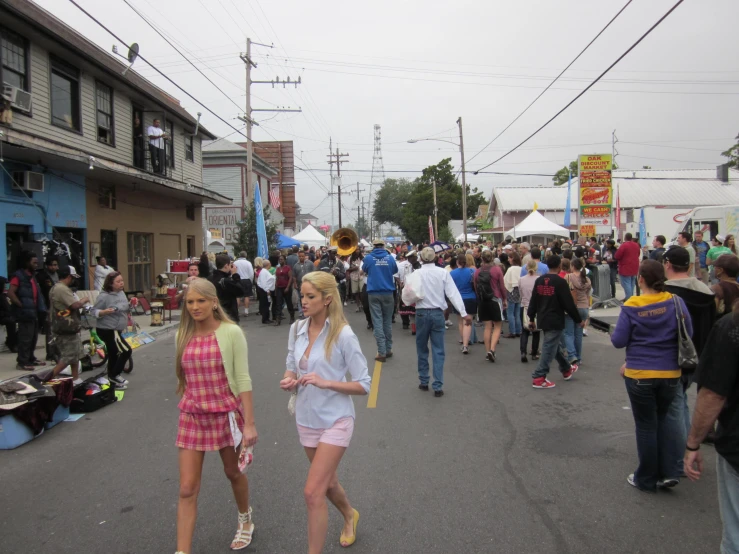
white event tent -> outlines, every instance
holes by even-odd
[[[302,244],[306,244],[313,247],[318,247],[327,245],[328,242],[326,237],[311,225],[308,225],[301,231],[290,238],[298,241]]]
[[[533,210],[521,223],[504,233],[505,237],[512,237],[517,238],[531,236],[546,236],[569,237],[570,233],[568,229],[557,224],[543,216],[538,210]]]

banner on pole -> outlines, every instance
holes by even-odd
[[[580,217],[580,227],[579,231],[580,235],[592,236],[598,234],[606,234],[611,232],[613,196],[612,185],[612,154],[590,154],[588,155],[580,155],[578,159],[579,181],[580,192],[578,196]]]
[[[268,258],[268,247],[266,233],[266,228],[264,218],[264,212],[262,204],[261,193],[259,183],[254,189],[254,205],[256,220],[257,246],[257,257]]]
[[[428,220],[429,234],[430,242],[434,242],[435,240],[434,233],[431,216],[429,216]]]

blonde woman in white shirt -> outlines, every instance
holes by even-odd
[[[341,513],[345,521],[339,542],[343,548],[355,543],[359,512],[352,507],[343,488],[338,480],[337,468],[350,442],[354,426],[355,411],[350,395],[364,395],[369,392],[371,379],[357,338],[344,317],[339,290],[333,275],[323,272],[312,272],[303,276],[301,288],[303,313],[307,319],[293,324],[289,335],[286,371],[279,385],[283,390],[292,391],[297,387],[296,420],[300,441],[311,463],[304,491],[308,512],[308,554],[321,554],[326,540],[328,521],[327,497]],[[352,381],[346,382],[346,372],[351,373]]]
[[[520,309],[521,307],[521,297],[519,287],[519,283],[521,276],[521,260],[518,254],[514,252],[509,257],[511,264],[504,276],[504,283],[507,294],[507,319],[509,327],[509,332],[504,338],[516,338],[521,336],[523,330],[522,326]]]

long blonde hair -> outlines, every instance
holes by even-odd
[[[190,282],[183,299],[183,309],[181,315],[181,320],[177,334],[176,343],[176,374],[178,381],[177,394],[181,395],[185,392],[186,383],[182,367],[182,358],[187,345],[194,335],[196,327],[196,323],[190,314],[187,308],[187,297],[193,291],[208,299],[216,302],[216,309],[212,311],[215,319],[221,321],[225,324],[235,324],[228,316],[218,302],[215,286],[209,280],[202,278],[197,278]]]
[[[338,338],[341,331],[348,323],[344,314],[340,295],[334,275],[321,271],[315,271],[307,274],[302,277],[302,283],[308,282],[314,286],[321,295],[324,300],[331,298],[331,301],[328,307],[329,331],[325,343],[325,353],[326,359],[330,361],[332,349]]]
[[[260,257],[256,257],[254,261],[254,267],[257,268],[262,268],[263,266],[263,259]]]

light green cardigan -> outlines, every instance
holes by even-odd
[[[249,372],[247,341],[241,328],[237,324],[222,323],[215,332],[227,378],[232,392],[238,398],[240,393],[252,391],[252,384]]]

